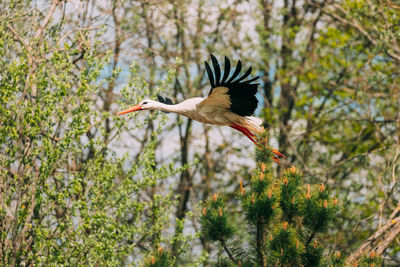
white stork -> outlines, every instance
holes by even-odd
[[[258,101],[255,95],[258,90],[258,83],[251,83],[260,77],[259,76],[246,81],[242,81],[251,74],[252,68],[250,67],[241,77],[237,78],[241,71],[242,65],[241,61],[239,60],[232,76],[228,79],[230,72],[230,60],[225,56],[224,73],[222,79],[219,64],[215,56],[211,55],[212,64],[214,68],[215,77],[209,64],[205,61],[205,65],[211,86],[211,89],[207,98],[197,97],[188,99],[178,104],[173,104],[170,98],[158,96],[159,102],[154,100],[146,99],[142,101],[138,104],[116,114],[120,115],[135,111],[144,110],[159,110],[165,112],[171,112],[183,115],[199,122],[224,126],[229,126],[234,129],[240,131],[259,147],[261,148],[260,142],[255,135],[261,133],[262,129],[262,119],[251,116],[257,107]],[[275,155],[273,160],[279,163],[279,157],[285,157],[280,152],[267,146]]]

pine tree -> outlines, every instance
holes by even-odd
[[[227,257],[217,264],[221,266],[314,266],[343,264],[339,252],[329,258],[329,252],[325,253],[323,241],[319,239],[320,234],[326,231],[329,223],[333,220],[338,210],[338,201],[336,197],[332,197],[324,184],[316,185],[302,184],[302,173],[293,166],[284,171],[282,177],[275,177],[271,160],[273,155],[267,147],[267,142],[265,141],[263,149],[257,151],[257,167],[251,179],[241,182],[237,194],[237,198],[240,203],[245,222],[240,225],[232,225],[231,212],[227,210],[224,198],[215,193],[205,202],[201,218],[202,234],[208,241],[219,242]],[[227,246],[228,240],[235,240],[235,230],[245,226],[249,236],[249,242],[230,242],[231,248]],[[263,140],[268,139],[263,135]]]

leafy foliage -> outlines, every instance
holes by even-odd
[[[101,93],[101,76],[104,69],[110,62],[110,56],[98,57],[98,48],[88,32],[78,30],[63,42],[58,43],[64,34],[51,27],[37,30],[39,38],[30,36],[39,14],[29,7],[28,1],[11,1],[6,11],[14,16],[3,16],[0,22],[0,43],[8,48],[0,50],[0,111],[2,115],[0,119],[0,174],[2,182],[1,191],[0,222],[1,230],[0,241],[2,266],[21,265],[108,265],[113,266],[140,262],[152,250],[177,239],[185,244],[186,240],[183,235],[174,237],[165,231],[171,223],[170,216],[177,201],[172,192],[165,194],[155,191],[155,186],[167,177],[175,174],[184,168],[175,168],[173,164],[159,164],[156,169],[155,149],[160,128],[155,129],[149,142],[145,144],[138,160],[133,164],[128,154],[119,153],[111,148],[118,142],[122,131],[129,130],[129,124],[126,119],[117,118],[108,111],[97,110],[95,96]],[[133,65],[128,87],[122,90],[127,92],[144,84],[143,78],[135,73]],[[145,123],[134,118],[133,123],[139,128],[144,127]],[[109,130],[101,124],[106,121],[116,130]],[[160,259],[168,267],[175,256],[167,261]],[[115,72],[109,80],[117,79],[119,73]],[[75,43],[81,43],[80,52],[76,47]],[[166,81],[172,81],[173,71]],[[18,27],[22,22],[26,27]]]

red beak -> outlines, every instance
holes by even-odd
[[[142,110],[142,108],[140,104],[138,104],[130,108],[125,110],[118,113],[117,114],[117,115],[121,115],[135,111]]]

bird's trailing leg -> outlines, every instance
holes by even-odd
[[[231,124],[230,127],[235,129],[241,132],[246,136],[261,149],[263,149],[261,145],[261,141],[257,138],[255,134],[254,134],[249,130],[248,129],[237,124]],[[270,147],[266,144],[265,143],[266,148],[273,152],[275,156],[274,156],[273,160],[277,162],[278,163],[280,163],[279,159],[280,157],[285,158],[285,156],[277,150]]]
[[[237,130],[241,132],[246,136],[255,144],[261,149],[262,149],[262,147],[257,141],[253,137],[255,137],[253,133],[252,135],[251,131],[250,134],[247,132],[250,132],[246,129],[236,124],[231,124],[233,125],[228,125],[232,128]]]

